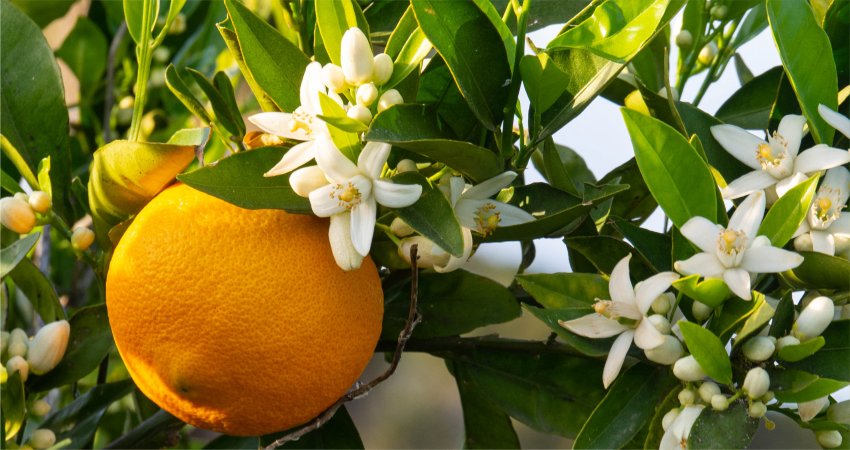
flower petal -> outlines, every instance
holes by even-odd
[[[636,330],[634,338],[635,342],[635,345],[644,350],[651,349],[663,345],[665,341],[664,335],[659,332],[649,320],[644,319],[640,321]]]
[[[307,66],[304,73],[300,87],[300,95],[301,107],[309,113],[313,115],[321,114],[322,112],[318,94],[320,92],[326,93],[326,86],[324,85],[322,73],[322,65],[318,62],[313,61]]]
[[[351,231],[352,243],[359,254],[365,257],[370,251],[376,220],[377,209],[374,198],[369,197],[351,210]]]
[[[476,222],[476,215],[478,210],[490,201],[475,199],[468,199],[461,197],[455,205],[454,210],[456,216],[461,226],[471,229],[477,229],[478,225]]]
[[[313,212],[316,216],[323,217],[329,217],[346,211],[345,207],[333,196],[334,190],[334,186],[328,184],[317,189],[311,191],[308,195]]]
[[[756,191],[765,189],[777,183],[778,180],[765,171],[761,170],[757,170],[748,173],[740,177],[729,183],[726,187],[722,189],[722,195],[724,199],[735,199],[749,194]]]
[[[633,339],[635,332],[631,330],[627,330],[620,334],[614,342],[611,348],[603,370],[603,386],[607,389],[617,376],[622,366]]]
[[[460,268],[469,260],[472,250],[473,240],[471,230],[465,227],[461,227],[463,239],[464,247],[462,256],[460,258],[450,255],[448,263],[444,266],[434,265],[434,270],[439,273],[444,273],[451,272]]]
[[[777,132],[785,139],[787,146],[787,150],[790,156],[794,157],[798,154],[800,143],[802,139],[804,127],[806,123],[806,117],[799,115],[787,115],[782,118],[778,127]]]
[[[374,179],[379,178],[390,152],[391,144],[370,141],[366,143],[358,159],[358,168],[365,174]]]
[[[825,144],[820,144],[814,146],[798,155],[794,162],[794,168],[795,172],[801,172],[806,174],[839,166],[850,162],[850,151],[831,147]]]
[[[611,337],[619,334],[629,329],[615,320],[609,319],[599,314],[593,313],[578,318],[567,321],[558,321],[559,325],[573,333],[585,337],[594,339]]]
[[[444,192],[449,200],[453,208],[456,205],[466,186],[466,183],[463,177],[458,176],[454,176],[449,178],[448,193],[444,190]]]
[[[754,238],[763,219],[766,205],[765,194],[761,191],[756,191],[748,196],[737,208],[730,219],[728,227],[730,229],[744,232],[748,238]]]
[[[264,177],[276,176],[288,173],[294,170],[312,160],[316,157],[314,141],[307,141],[294,146],[290,150],[286,152],[282,158],[274,167],[264,174]]]
[[[803,257],[797,253],[770,246],[761,246],[759,247],[751,247],[745,251],[740,267],[748,272],[763,273],[776,273],[792,269],[800,265],[803,261]]]
[[[311,192],[328,184],[324,174],[318,166],[308,166],[295,171],[290,175],[289,182],[296,194],[303,197],[308,197]]]
[[[319,135],[315,141],[316,153],[316,160],[318,165],[324,172],[329,179],[337,183],[343,183],[355,176],[360,174],[357,166],[340,152],[328,136]]]
[[[723,279],[733,293],[745,300],[751,300],[751,282],[749,273],[746,270],[738,268],[733,268],[731,269],[727,269],[723,274]]]
[[[495,209],[499,214],[499,221],[498,226],[509,226],[521,224],[533,221],[535,218],[530,214],[524,210],[518,207],[497,201],[491,201],[490,203],[494,205]]]
[[[699,274],[706,278],[720,278],[725,268],[721,263],[714,253],[703,252],[698,253],[684,261],[676,261],[674,265],[675,270],[684,275]]]
[[[630,253],[620,260],[613,269],[610,275],[609,284],[609,291],[612,300],[620,302],[635,304],[635,294],[633,286],[630,279],[629,263],[632,255]]]
[[[813,230],[811,234],[813,249],[816,252],[832,255],[835,255],[835,240],[833,235],[827,232],[817,230]]]
[[[264,132],[290,139],[302,141],[312,140],[312,136],[303,129],[299,128],[294,131],[290,130],[291,114],[280,112],[265,112],[257,114],[248,117],[248,120],[259,128]]]
[[[842,212],[837,220],[832,223],[827,230],[827,231],[836,236],[843,237],[850,237],[850,212]]]
[[[395,183],[381,179],[375,179],[373,182],[373,191],[375,198],[379,204],[392,208],[400,208],[412,205],[420,198],[422,191],[422,186],[418,184],[405,184]]]
[[[716,248],[718,237],[722,230],[721,226],[703,217],[697,216],[691,218],[682,226],[680,230],[683,236],[684,236],[701,250],[705,252],[714,252]]]
[[[711,132],[715,139],[733,156],[737,159],[753,169],[761,170],[761,166],[756,158],[758,146],[765,143],[765,141],[746,131],[737,126],[726,124],[711,127]]]
[[[846,137],[850,138],[850,119],[822,104],[818,106],[818,110],[822,118],[830,125]]]
[[[780,198],[788,192],[789,190],[805,181],[808,177],[804,174],[800,172],[797,172],[792,175],[781,180],[776,183],[775,188],[777,199]],[[772,201],[775,203],[775,200]]]
[[[352,243],[350,229],[350,213],[344,211],[344,213],[331,216],[329,230],[329,241],[334,258],[338,266],[343,270],[347,271],[359,268],[364,257],[357,252]]]
[[[850,171],[844,167],[835,167],[828,170],[819,189],[819,195],[823,191],[833,190],[838,192],[836,203],[844,205],[850,197]]]
[[[511,183],[516,178],[517,173],[511,171],[507,171],[472,187],[462,194],[462,198],[473,199],[486,199],[496,194]]]
[[[635,287],[635,294],[637,306],[641,313],[645,314],[655,299],[668,290],[673,282],[680,278],[676,272],[662,272],[651,277],[639,283]]]

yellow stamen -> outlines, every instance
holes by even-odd
[[[485,236],[491,235],[501,221],[500,214],[493,203],[487,203],[478,208],[475,215],[475,220],[478,232]]]

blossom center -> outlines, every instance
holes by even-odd
[[[335,199],[339,202],[339,206],[343,207],[348,210],[350,210],[359,204],[362,198],[362,194],[353,183],[349,182],[348,183],[335,185],[334,189],[331,193],[331,197]]]
[[[833,222],[839,218],[840,212],[840,208],[834,207],[839,203],[838,200],[839,193],[835,190],[827,187],[824,192],[819,193],[812,205],[812,213],[810,219],[810,225],[816,229],[825,229],[830,226]]]
[[[737,266],[742,258],[747,245],[747,237],[745,233],[741,231],[729,229],[724,229],[719,235],[717,243],[718,257],[725,267],[732,267]]]
[[[289,123],[289,128],[291,132],[295,132],[301,130],[308,135],[312,133],[312,123],[314,116],[306,111],[301,107],[299,106],[291,115]]]
[[[609,319],[616,321],[622,325],[633,328],[637,326],[641,319],[637,318],[627,317],[633,314],[615,304],[615,302],[611,300],[605,300],[597,298],[593,306],[594,311],[598,314]]]
[[[476,210],[475,215],[476,231],[485,236],[493,233],[501,220],[500,214],[496,209],[495,204],[488,202],[483,205]]]
[[[775,131],[768,139],[768,143],[759,144],[756,151],[756,158],[762,168],[775,178],[784,178],[790,175],[793,163],[787,150],[787,141],[783,136]]]

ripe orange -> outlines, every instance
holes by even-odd
[[[106,285],[108,314],[115,342],[132,378],[144,394],[167,411],[192,425],[233,435],[258,435],[283,430],[306,422],[331,405],[353,385],[372,356],[381,329],[383,298],[379,277],[372,261],[367,257],[358,271],[344,272],[335,265],[328,241],[326,220],[274,210],[245,210],[181,184],[165,189],[140,212],[114,251]]]

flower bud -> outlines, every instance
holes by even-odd
[[[88,249],[91,246],[95,239],[95,235],[93,231],[86,227],[78,227],[73,230],[71,238],[71,242],[72,246],[75,250],[84,251]]]
[[[161,47],[157,47],[153,52],[152,56],[153,60],[159,63],[163,64],[167,63],[171,56],[171,52],[168,47],[163,46]]]
[[[758,419],[763,418],[767,411],[767,407],[761,401],[757,401],[750,404],[748,410],[748,415],[753,418]]]
[[[391,232],[395,235],[399,237],[405,237],[414,234],[415,230],[406,223],[402,218],[396,217],[391,223],[390,228]]]
[[[653,302],[651,306],[652,311],[657,314],[666,314],[670,309],[672,305],[675,301],[675,296],[671,293],[667,292],[658,296]]]
[[[389,108],[394,105],[403,103],[403,99],[401,95],[398,91],[394,89],[390,89],[382,94],[378,102],[378,112],[381,112]]]
[[[723,411],[727,409],[729,404],[728,400],[726,396],[722,394],[717,394],[711,397],[711,405],[714,410],[719,411]]]
[[[827,416],[828,420],[834,422],[846,425],[850,425],[850,400],[846,400],[841,402],[833,404],[828,408],[827,412]]]
[[[70,333],[70,326],[67,320],[62,320],[50,323],[41,328],[33,339],[29,352],[28,361],[33,373],[40,375],[52,370],[62,359],[66,350]]]
[[[742,347],[743,353],[748,360],[755,362],[761,362],[766,360],[771,357],[775,350],[775,344],[771,338],[762,336],[756,336],[746,341]]]
[[[698,56],[698,60],[702,65],[707,66],[711,64],[714,60],[717,54],[718,50],[716,43],[712,42],[703,47],[700,51]]]
[[[9,342],[7,349],[8,355],[11,357],[16,356],[20,356],[22,357],[26,355],[28,348],[28,344],[29,340],[27,335],[21,328],[16,328],[10,333]]]
[[[393,62],[391,57],[385,53],[381,53],[373,57],[373,80],[376,85],[383,85],[391,78],[393,71]]]
[[[818,444],[827,449],[836,448],[841,445],[843,440],[842,436],[839,431],[835,430],[821,430],[815,432]]]
[[[418,247],[417,252],[417,264],[419,268],[430,269],[436,266],[445,266],[448,262],[450,258],[450,254],[445,252],[428,239],[422,236],[416,236],[408,237],[402,240],[398,248],[398,255],[410,264],[410,249],[415,243]]]
[[[341,66],[346,82],[354,86],[358,86],[372,80],[374,65],[373,56],[369,41],[365,34],[359,28],[353,27],[347,30],[342,37],[341,46]]]
[[[763,369],[759,367],[755,367],[747,373],[742,387],[743,391],[752,399],[757,399],[766,394],[770,386],[770,378],[767,372]]]
[[[765,395],[761,397],[760,401],[764,403],[768,403],[773,400],[775,396],[774,392],[769,390]]]
[[[678,397],[679,403],[683,406],[687,406],[693,404],[696,400],[696,396],[693,390],[689,389],[684,389],[679,392]]]
[[[802,341],[810,340],[820,335],[829,325],[832,321],[835,311],[833,301],[826,297],[822,296],[814,299],[803,309],[792,329],[792,335]]]
[[[48,212],[52,206],[52,202],[50,196],[46,193],[42,191],[34,191],[29,197],[28,203],[35,212],[43,214]]]
[[[654,314],[646,318],[656,329],[659,332],[666,335],[671,333],[671,327],[670,323],[665,316],[658,314]]]
[[[404,159],[399,161],[396,167],[397,173],[414,172],[418,172],[418,168],[416,164],[413,160],[408,159]]]
[[[710,403],[714,395],[722,394],[719,387],[715,382],[707,381],[702,383],[698,390],[701,399],[706,403]]]
[[[52,447],[56,442],[56,437],[53,431],[49,429],[36,429],[32,434],[30,439],[30,443],[35,450],[46,449]]]
[[[41,417],[46,416],[51,411],[51,407],[49,403],[42,399],[43,400],[38,400],[33,403],[30,409],[31,413],[36,416]]]
[[[691,33],[687,30],[681,30],[677,35],[675,39],[676,45],[681,48],[690,48],[693,44],[693,37]]]
[[[332,63],[327,63],[322,69],[322,74],[323,82],[328,89],[334,92],[342,92],[347,88],[347,84],[345,78],[342,68]]]
[[[179,13],[173,20],[169,29],[167,33],[173,35],[182,34],[186,29],[187,22],[185,14]]]
[[[692,307],[692,313],[697,320],[703,322],[709,318],[713,312],[713,308],[703,303],[698,301],[694,301]]]
[[[692,355],[691,355],[678,359],[673,366],[673,373],[679,380],[693,382],[702,380],[706,375],[704,371],[700,365]]]
[[[673,408],[664,415],[662,419],[662,428],[666,431],[679,415],[680,411],[678,408]]]
[[[28,376],[29,370],[29,366],[27,362],[23,357],[19,356],[13,356],[7,361],[6,366],[8,376],[12,376],[16,372],[20,372],[20,378],[22,382],[25,382]]]
[[[783,348],[788,346],[799,345],[800,341],[795,336],[788,335],[781,338],[777,340],[776,345],[776,350],[780,350]]]
[[[363,123],[368,125],[372,119],[372,115],[369,109],[364,106],[358,104],[350,107],[347,112],[348,117],[359,121]]]
[[[724,20],[728,13],[728,8],[724,5],[716,5],[710,8],[710,13],[713,18],[717,20]]]
[[[29,202],[29,195],[23,192],[17,192],[19,193],[15,193],[13,197],[27,203]]]
[[[802,421],[807,422],[815,417],[825,408],[829,405],[828,397],[825,396],[814,400],[798,403],[798,413]]]
[[[248,150],[264,147],[275,146],[282,146],[286,143],[286,139],[279,136],[259,131],[251,131],[246,133],[243,139],[243,143]]]
[[[684,352],[684,350],[679,340],[675,336],[665,335],[664,338],[664,343],[657,347],[645,350],[645,354],[648,359],[658,364],[669,365],[675,363]]]
[[[30,232],[36,224],[36,218],[33,210],[27,201],[17,196],[13,197],[5,197],[0,200],[0,223],[7,228],[19,234],[25,234]]]
[[[357,89],[356,94],[356,98],[357,104],[362,106],[369,107],[376,100],[378,95],[378,91],[374,83],[367,83],[362,85]]]

